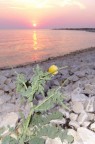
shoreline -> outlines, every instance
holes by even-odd
[[[39,61],[29,62],[24,64],[14,65],[16,66],[11,65],[13,66],[8,66],[0,67],[0,71],[3,70],[9,70],[13,68],[21,68],[25,67],[32,66],[39,64],[39,65],[43,63],[55,61],[65,59],[66,57],[70,58],[69,57],[73,56],[87,52],[90,52],[95,50],[95,47],[89,47],[91,48],[87,48],[80,50],[73,51],[63,55],[54,57],[50,57],[44,60]]]

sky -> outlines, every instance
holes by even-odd
[[[95,27],[95,0],[0,0],[0,29],[18,29],[37,28],[35,29],[44,28],[65,28],[91,27]]]

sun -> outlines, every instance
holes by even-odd
[[[38,25],[35,23],[33,23],[33,27],[36,27]]]

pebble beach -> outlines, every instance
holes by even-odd
[[[21,103],[21,96],[16,91],[16,79],[17,77],[15,71],[18,73],[22,73],[26,75],[27,80],[30,80],[33,74],[33,68],[38,64],[45,71],[49,70],[48,69],[51,65],[55,65],[59,67],[62,67],[67,66],[67,68],[63,69],[60,70],[52,79],[47,85],[45,88],[45,91],[49,89],[54,87],[58,87],[67,79],[66,83],[65,84],[63,88],[62,86],[62,91],[66,98],[65,97],[64,103],[68,106],[70,110],[68,110],[61,108],[57,109],[66,117],[60,121],[56,121],[56,123],[61,124],[69,129],[68,133],[72,135],[74,138],[74,142],[71,144],[95,144],[95,48],[91,48],[80,51],[73,52],[69,54],[60,57],[60,56],[55,58],[51,58],[45,61],[32,64],[29,64],[12,68],[1,68],[0,71],[0,130],[3,126],[7,127],[8,125],[15,128],[19,121],[21,117],[20,116],[19,112],[22,111],[26,118],[30,110],[30,105],[27,103]],[[52,139],[48,139],[46,140],[46,144],[69,144],[65,141],[62,143],[59,138],[57,138],[53,140]],[[40,96],[35,97],[34,103],[38,103],[42,98],[41,94]]]

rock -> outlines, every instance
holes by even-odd
[[[72,121],[76,121],[78,116],[77,114],[73,113],[70,114],[70,118]]]
[[[91,122],[90,121],[86,121],[81,125],[84,127],[88,127],[89,126]]]
[[[13,112],[18,110],[17,106],[13,104],[9,103],[5,103],[7,104],[2,105],[4,104],[0,105],[0,112],[4,113],[3,112],[9,113],[7,112]]]
[[[36,99],[32,99],[34,100],[32,101],[34,105],[38,105],[38,101]]]
[[[59,137],[54,139],[47,138],[46,142],[44,143],[47,144],[62,144],[62,143]]]
[[[92,93],[92,95],[95,94],[95,85],[87,84],[85,86],[84,93],[89,94],[91,95]]]
[[[12,89],[12,90],[16,88],[16,86],[15,82],[11,82],[9,85],[10,89]]]
[[[88,112],[94,112],[95,110],[95,98],[93,97],[89,98],[85,103],[85,111]]]
[[[0,75],[0,84],[4,84],[7,78],[4,76]]]
[[[85,71],[76,71],[75,74],[77,76],[80,78],[85,76]]]
[[[94,116],[95,116],[93,113],[88,113],[88,118],[91,122],[92,121],[94,120]]]
[[[69,125],[74,127],[76,129],[80,127],[79,123],[75,121],[71,121],[70,120]]]
[[[44,96],[43,98],[42,94],[35,94],[35,99],[39,101],[39,100],[43,100]]]
[[[88,121],[88,116],[86,112],[84,112],[79,115],[77,120],[80,125],[83,124],[87,119]]]
[[[95,121],[92,125],[91,123],[90,129],[94,131],[95,131]]]
[[[56,125],[65,124],[66,122],[67,121],[63,118],[64,119],[59,120],[61,119],[51,120],[50,123]]]
[[[7,85],[11,83],[11,78],[7,78],[5,84]]]
[[[5,103],[9,101],[11,98],[12,97],[6,94],[1,96],[0,97],[0,105]]]
[[[82,91],[79,87],[75,89],[71,94],[71,99],[74,103],[74,101],[79,101],[77,102],[81,101],[79,102],[85,102],[88,98],[83,94],[81,94]]]
[[[55,85],[56,86],[60,86],[60,84],[58,80],[56,79],[51,81],[51,85],[54,86]]]
[[[74,103],[74,101],[82,102],[85,102],[88,98],[83,94],[73,94],[71,95],[71,99]]]
[[[9,126],[15,128],[16,126],[16,124],[18,120],[18,115],[16,113],[12,112],[10,113],[5,114],[7,115],[2,115],[0,121],[0,128],[5,127],[7,128]]]
[[[79,78],[75,75],[71,76],[67,79],[69,79],[71,81],[75,82],[79,80]]]
[[[5,84],[2,86],[4,91],[7,92],[7,91],[11,91],[10,87],[7,85]]]
[[[72,105],[72,110],[76,113],[78,114],[83,112],[84,110],[83,104],[80,102],[73,102]]]
[[[61,112],[66,118],[70,118],[68,117],[70,116],[68,111],[66,111],[62,108],[59,108],[59,112]]]
[[[0,90],[0,96],[4,95],[4,91],[2,90]]]
[[[80,127],[79,129],[78,127],[77,134],[78,138],[79,137],[83,144],[95,144],[95,133],[91,131],[86,128]]]

